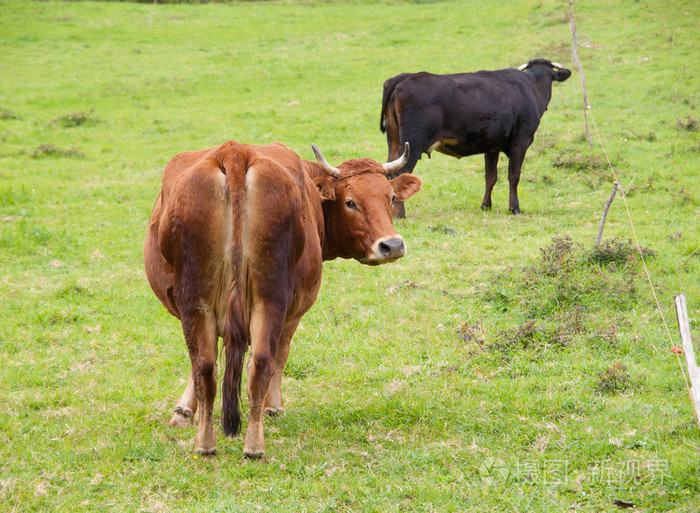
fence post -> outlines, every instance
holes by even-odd
[[[572,35],[572,64],[574,64],[580,73],[581,83],[583,91],[583,105],[585,128],[586,134],[589,144],[592,150],[593,145],[588,126],[587,111],[590,107],[588,100],[584,72],[577,53],[577,47],[578,43],[576,31],[576,26],[574,18],[573,5],[573,0],[569,0],[569,15],[570,27]]]
[[[611,205],[614,199],[619,185],[615,180],[611,194],[604,208],[599,227],[598,233],[596,239],[596,246],[600,244],[602,236],[604,225],[606,221],[607,215]]]
[[[700,371],[698,367],[691,336],[685,297],[683,294],[674,295],[678,320],[683,352],[685,358],[691,385],[690,391],[699,426],[700,426]]]

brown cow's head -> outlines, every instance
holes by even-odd
[[[325,224],[324,259],[343,258],[353,258],[365,264],[376,265],[393,261],[404,256],[406,249],[403,239],[393,228],[393,201],[405,201],[419,191],[422,185],[421,179],[407,173],[391,180],[387,179],[386,174],[403,167],[408,158],[409,147],[407,142],[404,154],[396,160],[385,164],[366,158],[347,161],[335,168],[329,165],[316,146],[311,146],[327,176],[317,177],[314,181],[321,194]]]

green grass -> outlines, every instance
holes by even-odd
[[[177,152],[213,146],[229,139],[258,144],[281,140],[307,159],[315,141],[333,164],[352,157],[386,158],[386,140],[378,129],[382,81],[400,72],[426,70],[440,73],[517,66],[539,55],[570,65],[568,2],[548,0],[521,2],[256,2],[192,5],[0,0],[0,170],[0,511],[129,511],[612,511],[615,499],[635,504],[635,511],[697,511],[700,507],[700,433],[684,382],[639,259],[627,242],[633,236],[620,194],[609,213],[602,249],[593,247],[599,220],[613,180],[595,133],[593,150],[585,139],[579,73],[554,88],[552,100],[525,162],[519,191],[523,217],[508,214],[505,172],[494,190],[494,211],[479,211],[484,186],[482,158],[423,157],[416,168],[425,188],[407,204],[408,218],[395,224],[410,248],[406,259],[375,269],[346,261],[327,262],[320,297],[296,333],[283,386],[288,412],[266,422],[267,458],[262,464],[242,461],[242,439],[225,439],[217,425],[219,455],[212,459],[193,456],[194,428],[174,431],[165,425],[186,382],[189,363],[179,324],[160,306],[144,278],[141,249],[164,164]],[[575,4],[581,57],[595,124],[623,188],[640,242],[662,312],[678,344],[673,294],[686,293],[694,338],[700,326],[700,207],[697,2],[592,1]]]

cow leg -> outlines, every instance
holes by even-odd
[[[517,193],[517,189],[520,177],[521,168],[527,148],[523,149],[516,148],[516,149],[510,152],[509,158],[508,175],[510,191],[509,198],[509,209],[514,214],[523,214],[519,207],[519,202]]]
[[[409,173],[411,174],[421,156],[422,152],[423,151],[418,143],[409,141],[410,149],[409,159],[404,167],[387,175],[387,178],[390,180],[402,174]],[[393,207],[393,218],[405,218],[405,209],[403,201],[395,201]],[[400,152],[396,152],[395,156],[390,156],[389,160],[395,160],[400,156]],[[400,147],[402,152],[405,144],[402,140]],[[395,152],[390,151],[390,155]]]
[[[264,400],[269,388],[272,377],[275,357],[282,330],[282,324],[286,314],[286,308],[279,305],[255,303],[253,307],[250,324],[251,350],[248,362],[248,376],[247,387],[249,403],[249,420],[244,443],[243,456],[250,458],[263,458],[265,451],[265,446],[263,424],[263,408]]]
[[[194,391],[194,379],[192,371],[189,376],[186,388],[175,408],[174,413],[168,424],[171,427],[189,427],[193,422],[198,403]]]
[[[284,403],[281,392],[281,386],[282,378],[290,350],[291,340],[301,319],[299,318],[292,321],[288,322],[283,331],[275,356],[273,364],[273,372],[268,391],[263,404],[263,410],[266,415],[275,415],[284,411]]]
[[[399,156],[403,150],[403,146],[400,142],[399,123],[396,114],[395,107],[392,101],[388,107],[386,114],[387,116],[386,121],[386,131],[388,151],[388,155],[387,162],[394,160],[399,157]]]
[[[404,202],[400,201],[395,201],[393,208],[393,217],[398,219],[402,219],[406,217],[406,213],[405,209]]]
[[[485,210],[490,210],[492,206],[491,193],[497,181],[497,165],[499,157],[499,152],[486,152],[485,155],[485,194],[480,207]]]
[[[194,394],[199,407],[199,418],[195,442],[195,451],[207,455],[216,454],[216,438],[214,434],[212,415],[217,388],[216,364],[217,348],[217,333],[216,322],[212,313],[197,308],[192,314],[187,316],[183,315],[183,327],[192,365],[192,378]],[[184,396],[188,394],[186,388]]]

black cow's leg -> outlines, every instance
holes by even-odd
[[[399,170],[388,174],[387,177],[390,180],[402,174],[409,173],[411,174],[421,156],[423,150],[419,144],[409,140],[410,151],[409,158],[405,166]],[[405,218],[405,211],[404,202],[400,201],[395,201],[393,209],[393,214],[394,218]],[[397,155],[389,160],[393,160],[399,157],[401,155]],[[401,149],[405,144],[402,139]]]
[[[393,217],[399,219],[403,219],[406,215],[404,203],[405,202],[397,201],[394,203],[393,210]]]
[[[481,208],[485,210],[491,209],[492,205],[491,194],[494,187],[497,181],[497,165],[499,157],[499,152],[487,152],[485,155],[485,193],[482,201]]]
[[[523,149],[515,148],[509,156],[508,176],[510,189],[509,202],[509,209],[514,214],[523,214],[519,207],[519,202],[517,193],[517,189],[520,177],[521,169],[525,154],[527,148]]]

